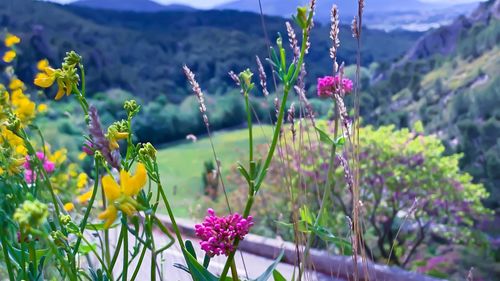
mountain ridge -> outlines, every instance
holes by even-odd
[[[153,1],[149,0],[79,0],[68,5],[74,6],[87,7],[87,8],[100,9],[123,11],[148,12],[173,11],[184,11],[195,10],[193,7],[186,5],[179,4],[163,5]]]

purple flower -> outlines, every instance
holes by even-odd
[[[108,163],[108,164],[117,169],[120,170],[120,155],[118,150],[110,150],[109,140],[105,136],[102,130],[97,110],[93,105],[89,109],[89,120],[90,118],[89,127],[89,132],[92,138],[92,142],[91,147],[96,149],[100,151]]]
[[[346,78],[342,78],[342,83],[340,83],[340,76],[339,75],[335,76],[327,76],[318,78],[318,83],[317,88],[318,96],[324,98],[328,98],[332,97],[335,92],[340,90],[341,86],[343,91],[346,94],[351,93],[353,89],[353,83],[350,79]]]
[[[235,239],[243,240],[245,235],[248,234],[249,230],[253,225],[253,219],[250,215],[246,219],[237,213],[224,217],[217,217],[213,209],[207,209],[208,214],[202,224],[195,225],[196,236],[201,239],[200,246],[209,256],[224,255],[228,256],[231,252],[235,251],[233,246]]]

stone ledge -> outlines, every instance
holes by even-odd
[[[290,242],[264,237],[252,234],[248,234],[243,241],[240,242],[239,249],[244,252],[271,259],[275,259],[283,248],[285,252],[282,262],[293,265],[297,263],[296,245]],[[442,281],[442,279],[438,279],[417,273],[406,271],[400,268],[393,266],[380,265],[369,262],[364,264],[359,261],[357,266],[358,270],[359,280],[408,281]],[[353,274],[355,266],[352,257],[331,255],[324,251],[312,249],[310,252],[311,261],[315,270],[324,274],[344,280],[354,280]],[[195,237],[195,233],[194,222],[186,219],[177,219],[177,224],[181,232],[188,237]],[[163,215],[156,215],[165,225],[172,226],[168,217]]]

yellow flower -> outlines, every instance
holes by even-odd
[[[115,150],[119,148],[118,140],[125,139],[127,139],[129,135],[127,132],[119,132],[115,127],[111,126],[108,130],[107,139],[108,137],[109,143],[109,147],[111,150]]]
[[[102,184],[106,199],[108,200],[108,206],[106,210],[98,215],[99,219],[105,220],[104,228],[109,228],[116,219],[118,210],[119,210],[130,216],[134,215],[134,214],[140,206],[132,197],[137,195],[147,182],[147,173],[145,167],[141,162],[137,166],[136,174],[133,176],[124,170],[120,170],[120,185],[115,181],[112,176],[107,175],[102,178]]]
[[[16,78],[12,79],[9,85],[9,87],[12,91],[25,88],[24,87],[24,83],[20,80],[21,79]]]
[[[2,145],[6,143],[10,146],[15,153],[24,156],[27,154],[27,150],[25,146],[24,147],[24,142],[22,138],[19,137],[9,130],[3,126],[1,127],[0,128],[0,145]]]
[[[8,33],[4,41],[5,46],[9,48],[15,45],[16,44],[20,43],[20,38],[15,35]]]
[[[34,83],[36,85],[43,88],[48,88],[54,84],[55,80],[55,70],[50,67],[46,67],[43,71],[43,72],[38,73],[35,78]]]
[[[14,50],[10,50],[6,52],[3,57],[3,61],[7,63],[8,63],[12,62],[15,58],[16,56],[16,52]]]
[[[73,203],[69,202],[70,203],[67,203],[64,205],[64,209],[68,212],[72,211],[72,209],[73,211],[75,207]]]
[[[66,161],[67,157],[67,150],[64,148],[63,148],[56,151],[52,154],[48,156],[48,160],[56,164],[57,165],[59,165]]]
[[[48,108],[48,105],[44,103],[41,104],[40,103],[37,107],[37,111],[40,113],[44,113],[47,112]]]
[[[82,189],[86,186],[88,179],[88,177],[86,173],[83,172],[79,174],[77,178],[77,187],[78,189]]]
[[[40,60],[37,64],[37,68],[38,70],[44,72],[46,68],[50,66],[48,61],[47,59],[44,59]]]
[[[81,161],[85,159],[87,155],[85,152],[81,152],[78,156],[78,159]]]
[[[81,204],[85,203],[89,201],[92,195],[93,191],[92,190],[88,190],[90,191],[84,193],[81,195],[77,197],[77,201]]]

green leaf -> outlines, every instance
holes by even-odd
[[[346,141],[345,137],[344,136],[340,136],[335,140],[334,144],[338,147],[337,148],[344,146],[344,145]]]
[[[237,168],[241,175],[246,179],[247,183],[249,183],[249,185],[251,181],[251,177],[247,171],[241,163],[238,163],[238,167]]]
[[[186,250],[195,258],[193,259],[197,259],[196,253],[194,249],[194,247],[191,241],[190,240],[186,240],[185,242]]]
[[[335,245],[341,250],[344,255],[351,255],[352,253],[352,246],[350,242],[342,238],[338,237],[334,235],[327,229],[321,226],[317,226],[312,228],[312,232],[319,237],[323,241],[331,243]]]
[[[210,264],[211,258],[208,254],[205,254],[204,260],[203,262],[203,266],[206,268],[208,268],[209,264]]]
[[[194,281],[219,281],[219,278],[212,274],[205,268],[201,265],[198,262],[195,257],[189,253],[187,249],[183,249],[183,253],[190,273]]]
[[[314,221],[314,218],[308,207],[304,205],[305,206],[301,207],[299,211],[301,219],[307,223],[307,224],[312,225],[313,225]]]
[[[286,280],[282,274],[279,271],[275,270],[273,272],[273,277],[275,281],[286,281]]]
[[[333,140],[329,137],[327,133],[317,127],[315,127],[315,128],[318,133],[320,137],[320,141],[330,146],[334,146],[335,144]]]
[[[89,253],[93,250],[96,250],[96,245],[94,244],[89,245],[87,244],[81,244],[79,247],[78,252],[84,255],[88,254]]]
[[[273,263],[269,266],[263,274],[253,281],[266,281],[272,276],[275,269],[280,262],[284,254],[284,250],[282,249],[280,253]]]

